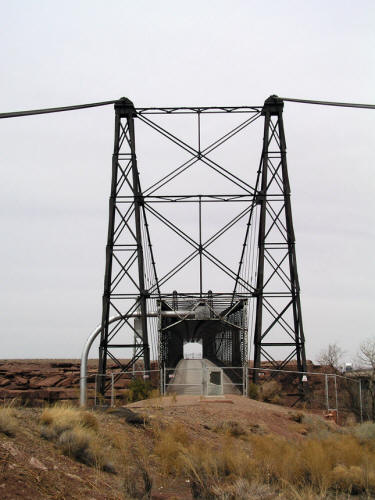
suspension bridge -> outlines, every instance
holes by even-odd
[[[138,362],[147,378],[153,360],[162,372],[175,369],[183,358],[183,347],[188,341],[202,344],[202,356],[210,366],[230,368],[229,377],[234,381],[241,379],[250,360],[256,370],[265,359],[274,369],[282,369],[293,359],[299,372],[306,372],[305,338],[303,326],[283,117],[284,101],[321,105],[353,107],[374,109],[373,105],[316,101],[287,98],[271,95],[261,106],[169,107],[136,108],[128,98],[81,105],[0,114],[1,119],[110,105],[114,105],[115,117],[105,271],[101,322],[85,346],[81,376],[85,378],[88,352],[95,338],[100,336],[98,372],[100,377],[99,390],[103,396],[109,389],[105,375],[112,371],[116,377],[133,370]],[[258,371],[253,370],[256,383]]]

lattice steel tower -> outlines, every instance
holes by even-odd
[[[143,359],[146,372],[150,369],[150,316],[160,316],[161,309],[166,314],[178,314],[182,306],[194,308],[194,321],[206,321],[210,326],[206,342],[206,351],[210,357],[228,363],[235,358],[243,365],[247,364],[247,332],[249,328],[254,346],[254,367],[260,367],[263,358],[277,368],[282,368],[295,357],[299,371],[306,371],[305,350],[297,269],[283,118],[283,101],[276,96],[270,96],[262,106],[168,108],[134,108],[133,103],[124,97],[115,103],[115,135],[113,159],[102,317],[102,328],[99,352],[99,373],[105,374],[107,370],[107,358],[113,360],[120,371],[128,371],[138,359]],[[190,158],[142,192],[137,163],[135,141],[135,118],[183,150]],[[250,170],[246,178],[237,176],[211,156],[214,151],[262,117],[264,118],[263,148],[254,186],[249,184]],[[223,177],[236,189],[236,193],[174,195],[159,191],[197,162]],[[193,250],[159,278],[150,235],[148,216],[158,221],[182,239]],[[206,241],[202,236],[202,206],[213,203],[241,206],[241,210]],[[194,238],[157,209],[163,203],[176,205],[183,203],[198,207],[198,238]],[[238,115],[247,119],[205,147],[202,143],[202,116]],[[193,146],[151,119],[152,115],[167,118],[178,115],[191,116],[196,120],[197,146]],[[210,246],[238,223],[244,224],[242,244],[232,251],[237,263],[227,264],[220,259]],[[161,291],[167,282],[194,259],[198,261],[198,288],[192,292]],[[205,262],[216,267],[232,283],[229,289],[204,292],[203,283],[210,289],[214,288],[204,280]],[[134,348],[134,356],[124,364],[114,355],[113,349]],[[113,326],[109,321],[111,315],[120,315],[122,319]],[[192,335],[193,327],[186,324],[186,338]],[[249,326],[242,311],[249,307]],[[188,315],[179,317],[176,323],[180,324],[189,319]],[[242,319],[235,325],[233,317],[239,313]],[[167,325],[159,330],[159,344],[162,330],[170,327],[171,319]],[[175,348],[172,341],[168,350]],[[100,391],[105,391],[104,381]],[[251,270],[250,260],[255,263]]]
[[[256,290],[254,294],[256,298],[256,315],[254,335],[254,367],[261,367],[261,355],[280,369],[293,358],[297,358],[298,371],[306,371],[305,343],[303,328],[295,246],[295,240],[290,195],[291,197],[286,155],[286,145],[283,120],[283,102],[276,96],[272,96],[265,101],[262,113],[264,117],[264,131],[262,157],[258,180],[257,203],[260,207],[258,245],[259,252]],[[281,347],[287,350],[281,362],[277,361],[270,351],[271,347]]]

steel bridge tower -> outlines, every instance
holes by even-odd
[[[151,317],[162,307],[178,314],[179,304],[195,303],[197,311],[204,306],[209,313],[205,319],[230,323],[226,315],[238,310],[245,304],[249,304],[249,327],[240,322],[242,352],[241,363],[247,364],[247,329],[254,345],[253,360],[254,368],[261,368],[262,358],[279,370],[296,357],[298,371],[306,371],[305,348],[296,257],[283,119],[283,101],[276,96],[270,96],[262,106],[167,108],[135,108],[131,101],[123,97],[115,103],[115,131],[106,257],[99,358],[99,374],[107,374],[109,358],[115,365],[118,373],[128,371],[141,359],[146,372],[150,370],[150,339]],[[148,188],[142,191],[137,163],[135,129],[136,118],[189,154],[189,159]],[[249,184],[250,172],[247,178],[240,178],[210,157],[213,151],[262,117],[264,121],[263,148],[254,186]],[[213,194],[167,195],[158,191],[198,161],[222,176],[238,190],[235,194]],[[192,252],[159,278],[150,233],[149,216],[155,218],[190,245]],[[202,238],[202,209],[204,203],[240,203],[243,209],[206,241]],[[157,203],[189,203],[198,207],[198,238],[194,239],[160,212]],[[202,117],[208,114],[236,114],[247,119],[204,148],[201,142]],[[235,225],[246,220],[242,244],[238,249],[238,264],[227,265],[208,247]],[[196,118],[198,145],[193,146],[152,120],[154,115],[169,117],[177,115],[192,115]],[[171,290],[164,293],[162,289],[169,279],[195,259],[198,261],[198,289],[193,292],[177,294]],[[232,288],[224,291],[203,292],[205,260],[214,266],[232,280]],[[211,330],[212,341],[207,350],[217,355],[223,351],[225,330]],[[131,359],[124,363],[112,351],[122,349],[134,349]],[[251,275],[246,271],[246,259],[252,254],[257,267]],[[123,318],[113,326],[109,321],[112,315],[119,315]],[[106,387],[103,377],[100,387],[100,392],[105,393]],[[232,349],[233,338],[225,355]],[[178,322],[189,319],[181,316]],[[257,245],[253,242],[256,233]]]
[[[262,113],[264,117],[264,129],[259,188],[257,192],[257,203],[260,207],[258,245],[257,283],[254,295],[256,299],[256,316],[254,334],[254,367],[260,367],[262,355],[280,370],[296,356],[298,371],[306,371],[305,342],[303,328],[295,245],[295,240],[291,204],[291,195],[287,165],[285,136],[283,118],[283,101],[276,96],[272,96],[265,101]],[[286,353],[282,361],[276,361],[270,350],[276,347],[284,348]],[[269,322],[264,322],[266,316]]]

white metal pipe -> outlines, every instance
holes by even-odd
[[[85,407],[87,403],[87,369],[88,355],[92,345],[97,336],[99,335],[102,329],[102,325],[100,325],[91,333],[86,341],[81,357],[80,376],[80,406]],[[118,321],[122,319],[122,315],[118,315],[109,318],[108,324]]]
[[[80,406],[85,407],[87,403],[87,365],[89,352],[94,341],[101,332],[102,328],[100,324],[88,337],[84,346],[81,357],[80,376]],[[161,311],[161,316],[166,317],[179,317],[183,316],[188,317],[195,317],[195,312],[182,310],[176,311]],[[125,317],[121,315],[109,317],[108,324],[118,321]],[[141,313],[139,311],[131,314],[126,315],[126,318],[133,318],[140,317]],[[149,312],[146,317],[158,317],[158,312]]]

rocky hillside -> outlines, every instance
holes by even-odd
[[[358,498],[375,498],[375,428],[374,424],[342,428],[310,414],[236,396],[227,396],[217,399],[183,396],[150,399],[114,409],[80,410],[66,404],[41,408],[27,408],[15,405],[0,407],[0,497],[5,500],[26,499],[132,500],[136,499],[173,500],[192,499],[269,500],[275,498],[282,500],[347,499],[354,495]]]

